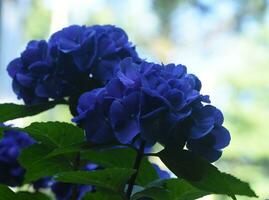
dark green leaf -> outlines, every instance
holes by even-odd
[[[38,179],[45,176],[50,176],[54,175],[59,172],[68,171],[72,170],[72,165],[70,161],[65,157],[55,157],[46,159],[46,156],[51,152],[51,148],[47,147],[46,145],[40,144],[35,144],[23,150],[19,158],[19,161],[22,166],[26,169],[25,179],[25,183],[29,183],[30,182]]]
[[[31,106],[14,104],[15,103],[8,103],[0,104],[0,122],[4,122],[6,121],[24,117],[31,116],[38,114],[42,112],[50,109],[54,107],[61,102],[57,101],[50,101],[50,102],[39,104]]]
[[[60,172],[67,171],[71,171],[73,170],[73,166],[70,163],[66,158],[56,157],[48,159],[46,159],[42,160],[27,168],[26,169],[25,182],[28,183],[32,181],[36,180],[42,177],[48,176],[52,176]]]
[[[62,147],[57,148],[50,152],[46,157],[47,158],[53,157],[56,156],[68,154],[72,153],[76,153],[84,150],[87,149],[91,148],[91,143],[87,142],[82,142],[80,143],[74,144]]]
[[[146,197],[151,198],[155,200],[164,200],[162,199],[169,200],[193,200],[204,196],[209,194],[205,192],[198,189],[182,179],[167,179],[169,180],[165,180],[161,181],[155,186],[147,188],[144,190],[133,195],[132,200],[136,200],[142,197]]]
[[[19,158],[19,161],[26,170],[25,181],[26,183],[35,180],[44,176],[51,176],[57,173],[65,171],[69,171],[73,169],[72,163],[74,160],[74,156],[70,158],[66,155],[62,155],[64,150],[65,153],[70,153],[74,152],[74,147],[78,148],[77,145],[83,143],[84,139],[84,135],[83,130],[73,125],[68,123],[58,122],[43,122],[39,123],[34,123],[27,127],[22,130],[28,133],[33,138],[39,142],[23,150]],[[53,154],[53,157],[48,155]],[[55,150],[58,149],[58,152]]]
[[[0,185],[0,199],[3,200],[50,200],[50,198],[46,195],[42,193],[38,192],[33,193],[25,192],[16,192],[18,193],[13,192],[10,188],[4,185]]]
[[[113,149],[108,149],[100,151],[96,151],[90,150],[81,153],[81,158],[92,162],[100,165],[107,168],[112,167],[134,168],[133,167],[136,155],[136,151],[134,149],[128,148],[117,148]],[[146,157],[145,156],[142,160],[136,183],[142,186],[144,186],[153,181],[159,178],[156,171]]]
[[[27,168],[42,160],[51,150],[51,148],[49,148],[45,145],[41,144],[36,144],[32,145],[22,151],[19,157],[19,160],[20,164],[26,168]]]
[[[28,192],[20,192],[16,193],[16,196],[14,200],[16,199],[17,200],[51,200],[51,198],[44,194],[39,192],[32,193]]]
[[[189,183],[186,181],[182,179],[168,179],[163,182],[163,187],[167,189],[169,191],[170,197],[173,200],[191,200],[203,197],[204,196],[209,194],[210,193],[201,190],[193,186]]]
[[[131,169],[121,168],[111,168],[109,169],[100,170],[92,171],[84,171],[66,172],[60,173],[56,175],[55,179],[62,182],[82,184],[93,185],[110,190],[116,192],[120,192],[133,173],[135,173],[135,170]]]
[[[168,191],[162,187],[150,187],[152,188],[148,188],[140,192],[134,194],[131,199],[134,200],[138,200],[146,197],[154,200],[171,200],[169,195],[169,191]]]
[[[73,144],[83,142],[85,137],[84,138],[84,134],[83,130],[74,125],[69,123],[59,122],[36,122],[34,123],[33,123],[27,127],[23,128],[22,130],[26,132],[37,141],[49,147],[56,148],[62,147]]]
[[[114,192],[108,191],[110,190],[106,190],[99,188],[98,188],[97,192],[92,193],[90,192],[86,193],[86,194],[83,198],[82,200],[124,200],[126,199],[122,196],[125,194],[121,194],[121,195]]]
[[[0,183],[0,197],[4,200],[15,200],[15,193],[8,187],[4,185],[1,185]]]
[[[232,176],[225,173],[221,173],[217,168],[202,158],[196,155],[189,151],[185,150],[178,151],[165,149],[158,154],[160,158],[169,169],[175,174],[179,177],[183,178],[196,187],[200,189],[211,193],[220,194],[225,194],[230,196],[235,199],[235,195],[244,195],[253,197],[257,197],[253,190],[252,191],[248,184]]]

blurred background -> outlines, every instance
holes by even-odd
[[[188,71],[197,75],[203,83],[202,93],[211,95],[212,103],[224,111],[225,119],[225,125],[230,131],[232,135],[231,145],[225,150],[222,159],[215,163],[224,171],[231,173],[250,183],[261,199],[269,198],[269,71],[269,0],[168,0],[32,0],[0,0],[0,102],[22,102],[17,100],[11,89],[11,81],[6,72],[6,67],[9,61],[18,56],[30,39],[47,39],[50,34],[70,24],[90,25],[97,24],[114,24],[122,28],[128,33],[130,40],[134,42],[141,57],[151,61],[167,63],[172,62],[184,64],[188,67]],[[56,110],[37,115],[38,120],[58,119],[65,120],[71,118],[66,109],[58,106]],[[15,122],[25,125],[34,119],[29,118]],[[223,200],[227,198],[220,196],[210,196],[205,199]],[[242,200],[251,199],[246,197],[238,197]]]

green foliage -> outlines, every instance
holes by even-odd
[[[169,179],[160,182],[159,181],[157,185],[150,187],[149,187],[144,190],[133,195],[132,200],[137,200],[143,197],[147,197],[151,198],[155,200],[164,200],[162,199],[169,200],[187,200],[185,199],[191,200],[199,198],[209,194],[209,193],[203,191],[193,186],[184,180],[182,179]]]
[[[125,200],[125,197],[122,195],[112,192],[108,190],[103,190],[105,189],[98,188],[98,191],[93,193],[87,193],[83,198],[83,200]]]
[[[1,199],[6,200],[39,200],[50,200],[50,198],[44,194],[39,192],[32,193],[28,192],[18,192],[16,193],[11,190],[11,189],[6,186],[2,185],[0,185],[0,195]]]
[[[15,195],[15,199],[13,200],[34,200],[32,199],[37,200],[50,200],[51,198],[42,193],[38,192],[33,193],[27,192],[17,192]]]
[[[39,122],[41,123],[35,122],[37,123],[33,123],[29,126],[22,129],[22,130],[26,132],[32,137],[43,144],[44,144],[49,147],[53,148],[57,148],[82,142],[84,141],[84,134],[83,130],[69,123],[59,122]]]
[[[86,142],[83,130],[73,124],[61,122],[35,122],[24,128],[15,128],[21,131],[26,132],[38,142],[23,150],[19,158],[19,162],[26,170],[24,183],[29,183],[43,177],[49,176],[53,176],[56,180],[67,183],[94,185],[98,190],[94,193],[88,193],[83,200],[91,199],[96,200],[126,200],[125,192],[129,179],[136,171],[133,167],[138,153],[135,149],[115,144],[100,145]],[[135,192],[131,198],[133,200],[138,200],[145,197],[157,200],[167,199],[168,200],[191,200],[199,198],[209,194],[225,194],[235,199],[235,195],[244,195],[252,197],[256,197],[256,195],[250,188],[248,184],[228,174],[220,172],[216,167],[191,152],[184,150],[165,149],[156,154],[169,169],[181,179],[177,179],[159,180],[159,176],[150,162],[144,155],[140,164],[135,182],[141,189]],[[32,106],[30,107],[12,104],[0,104],[1,121],[9,120],[27,116],[32,116],[55,106],[57,102],[51,102],[38,107]],[[0,195],[7,199],[30,199],[45,200],[49,199],[46,195],[39,193],[35,193],[21,192],[15,193],[7,187],[0,185]],[[89,162],[97,164],[103,169],[91,171],[76,171]],[[0,127],[0,131],[11,129],[10,127]],[[79,154],[79,161],[77,164],[76,159]]]
[[[247,183],[243,182],[236,178],[228,174],[220,172],[217,168],[203,159],[189,151],[185,150],[180,151],[174,150],[170,150],[165,149],[158,154],[160,158],[166,165],[169,169],[179,177],[183,178],[195,187],[210,193],[219,194],[225,194],[231,196],[234,200],[236,195],[244,195],[252,197],[258,197],[251,189]]]
[[[52,101],[46,103],[34,105],[32,106],[24,105],[20,105],[12,103],[8,103],[0,104],[0,122],[4,122],[6,121],[24,117],[31,116],[38,114],[42,112],[50,109],[56,106],[59,102],[57,101]]]
[[[0,185],[0,194],[1,198],[5,199],[6,200],[14,200],[15,194],[11,189],[6,186],[2,185]]]
[[[72,170],[74,165],[73,161],[75,156],[47,156],[51,153],[55,151],[55,149],[63,148],[70,152],[70,149],[66,148],[71,146],[75,143],[80,143],[84,141],[84,135],[83,131],[79,128],[71,124],[60,122],[43,122],[41,123],[34,123],[27,127],[22,130],[28,133],[32,137],[38,141],[38,143],[27,148],[23,150],[19,158],[21,165],[26,169],[25,182],[29,182],[45,176],[51,176],[57,173],[64,171],[68,171]]]
[[[57,173],[64,171],[71,171],[73,170],[73,166],[69,159],[66,157],[55,157],[46,159],[46,156],[50,151],[43,145],[38,144],[36,145],[31,146],[23,151],[19,159],[20,164],[26,169],[25,179],[24,182],[27,183],[37,180],[40,178],[48,176],[52,176],[56,174]]]
[[[93,185],[110,190],[114,192],[120,192],[124,188],[125,184],[129,179],[131,175],[135,173],[135,170],[131,169],[123,168],[108,168],[110,169],[98,170],[90,172],[86,171],[66,172],[60,173],[56,175],[55,179],[62,182],[71,183],[84,184]]]
[[[96,151],[90,150],[86,151],[81,154],[82,159],[85,159],[92,162],[100,165],[107,168],[112,167],[117,167],[132,168],[134,164],[134,162],[136,155],[136,151],[132,149],[128,148],[119,148],[117,149],[111,149],[100,151]],[[142,186],[144,186],[153,181],[159,178],[155,170],[152,166],[152,165],[145,156],[142,160],[138,174],[137,178],[136,183]]]

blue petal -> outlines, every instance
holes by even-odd
[[[119,121],[123,121],[127,119],[128,117],[128,113],[127,113],[125,108],[124,107],[119,101],[115,100],[112,104],[109,112],[110,120],[113,127],[115,127]]]
[[[198,140],[192,140],[187,143],[187,148],[190,150],[203,157],[210,162],[214,162],[220,158],[222,154],[222,151],[218,150],[215,149],[209,146],[200,145]]]
[[[124,144],[126,144],[130,142],[134,137],[140,133],[140,126],[138,120],[130,120],[126,122],[128,123],[120,124],[121,126],[116,129],[115,131],[115,135],[120,142]]]
[[[119,60],[117,59],[110,59],[112,60],[106,59],[104,59],[100,61],[96,67],[93,74],[94,77],[101,80],[101,81],[106,82],[112,79],[118,70],[118,64]]]
[[[45,74],[49,72],[49,68],[50,68],[48,64],[47,63],[42,61],[37,61],[39,62],[36,62],[29,66],[29,71],[31,71],[33,73],[40,75]]]
[[[140,132],[140,128],[138,120],[130,118],[129,113],[126,112],[126,108],[118,101],[115,100],[112,104],[110,110],[109,114],[111,123],[113,128],[115,132],[115,135],[120,142],[126,144],[124,143],[128,143]]]
[[[20,73],[17,73],[16,75],[16,79],[18,82],[20,84],[25,87],[32,87],[34,84],[34,79],[29,75],[24,74]]]
[[[8,64],[7,69],[9,75],[13,78],[14,78],[17,73],[20,72],[20,69],[21,71],[23,66],[20,58],[17,58],[13,60]]]
[[[212,134],[215,139],[215,143],[214,148],[218,150],[222,149],[229,145],[231,138],[229,131],[225,128],[221,126],[218,126],[214,128],[210,134]]]
[[[120,80],[118,79],[112,79],[105,87],[107,91],[108,95],[109,95],[116,98],[121,98],[123,96],[124,92],[124,87]]]

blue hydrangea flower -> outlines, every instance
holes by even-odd
[[[40,41],[32,41],[27,44],[26,50],[22,52],[20,57],[15,59],[9,63],[7,69],[9,74],[13,79],[12,85],[15,93],[17,94],[18,98],[22,98],[26,104],[33,104],[48,100],[46,97],[39,96],[35,93],[35,89],[37,85],[36,81],[38,80],[38,76],[43,78],[42,72],[45,73],[49,70],[49,66],[46,59],[47,55],[47,45],[46,41],[42,40]]]
[[[204,104],[210,103],[209,96],[200,95],[201,83],[197,77],[191,74],[187,74],[186,66],[173,64],[163,65],[145,62],[138,64],[130,58],[126,58],[119,65],[119,70],[114,78],[107,83],[104,87],[85,93],[80,97],[77,110],[79,114],[72,120],[85,129],[86,133],[87,139],[96,143],[117,142],[125,144],[135,144],[138,139],[146,141],[147,146],[151,146],[158,142],[164,145],[173,145],[183,148],[186,144],[189,149],[195,152],[203,147],[204,143],[201,139],[205,137],[215,138],[216,140],[211,149],[221,153],[221,149],[230,142],[229,133],[222,128],[223,117],[221,112],[211,105],[204,106]],[[214,161],[217,157],[212,158],[204,153],[199,153],[210,161]],[[208,149],[203,151],[211,155]],[[223,142],[218,140],[224,139]]]
[[[131,57],[138,62],[140,61],[134,47],[128,40],[127,34],[121,29],[110,25],[100,26],[89,26],[91,27],[73,25],[63,29],[52,35],[48,42],[43,40],[39,41],[30,41],[25,49],[19,57],[10,62],[7,68],[9,75],[13,78],[12,86],[19,99],[23,99],[26,104],[35,104],[53,99],[60,99],[66,97],[70,97],[78,96],[82,93],[102,85],[107,81],[111,79],[118,70],[118,63],[123,59],[127,57]]]
[[[208,161],[213,162],[220,158],[222,154],[222,149],[229,145],[230,139],[231,141],[230,135],[227,129],[222,126],[224,120],[223,115],[220,110],[210,105],[206,105],[198,109],[193,115],[192,121],[189,129],[190,133],[190,137],[187,141],[187,148],[196,153],[202,156],[208,160]]]
[[[18,162],[18,158],[21,152],[21,150],[35,143],[34,139],[33,139],[27,134],[23,132],[15,130],[9,130],[3,132],[3,137],[0,141],[0,183],[3,184],[14,187],[15,186],[20,186],[23,182],[24,178],[25,170]],[[50,186],[51,181],[51,177],[45,177],[33,182],[32,184],[35,190],[39,190],[41,188],[46,188]],[[0,126],[5,126],[4,124],[0,124]]]
[[[88,185],[84,185],[74,184],[59,182],[54,182],[51,187],[51,189],[55,196],[57,200],[70,200],[73,194],[73,190],[76,189],[77,191],[77,195],[78,195],[76,199],[79,200],[81,200],[86,193],[95,190],[94,186]],[[97,165],[93,164],[88,164],[82,169],[88,171],[96,170],[98,167]]]
[[[21,151],[21,149],[25,148],[34,143],[34,140],[27,135],[26,133],[18,131],[12,130],[8,130],[10,131],[4,131],[4,133],[3,137],[0,142],[0,183],[5,184],[9,186],[20,186],[22,183],[24,179],[25,169],[21,167],[17,160],[19,155]]]
[[[128,41],[128,37],[126,33],[121,29],[117,27],[111,25],[107,25],[99,26],[101,25],[89,26],[91,27],[73,25],[63,29],[57,32],[50,37],[49,43],[52,49],[58,48],[56,49],[63,53],[67,54],[71,54],[77,67],[83,72],[91,73],[91,74],[95,79],[100,80],[104,82],[111,79],[117,71],[119,69],[117,67],[119,62],[123,59],[127,57],[131,57],[138,62],[140,61],[133,45]]]
[[[151,63],[144,62],[140,65],[133,62],[133,60],[129,58],[124,60],[120,64],[120,70],[115,78],[110,81],[105,87],[88,92],[82,95],[79,100],[78,111],[79,115],[73,120],[85,128],[88,139],[97,142],[106,142],[115,139],[122,143],[130,143],[138,134],[149,143],[156,143],[159,131],[155,132],[155,123],[151,123],[156,119],[159,120],[164,115],[168,115],[164,118],[170,117],[170,114],[174,116],[173,124],[191,114],[190,102],[200,98],[199,91],[195,89],[196,85],[191,75],[186,74],[186,69],[183,65],[177,66],[173,65],[163,66]],[[176,71],[181,73],[175,73]]]

